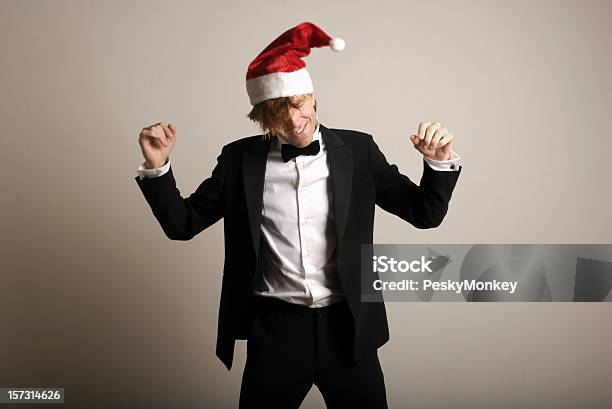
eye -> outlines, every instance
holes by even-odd
[[[293,105],[299,108],[300,107],[304,104],[305,100],[305,97],[301,96],[299,96],[291,99],[292,105]]]

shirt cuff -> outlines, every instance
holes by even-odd
[[[159,177],[163,175],[169,171],[170,167],[170,160],[168,159],[166,164],[161,167],[157,168],[146,169],[144,161],[137,169],[137,174],[141,180],[145,178],[152,178]]]
[[[460,156],[455,152],[451,149],[451,155],[450,159],[442,161],[436,160],[431,159],[425,156],[422,157],[432,169],[438,171],[459,171],[462,165]]]

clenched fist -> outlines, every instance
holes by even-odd
[[[176,128],[173,124],[169,124],[164,122],[161,122],[142,129],[139,136],[139,143],[143,155],[145,159],[145,167],[148,169],[161,167],[166,164],[168,157],[176,142]]]
[[[452,144],[454,137],[449,131],[438,122],[424,122],[419,124],[418,134],[410,136],[415,148],[424,155],[429,158],[435,160],[450,160]]]

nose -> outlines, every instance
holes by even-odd
[[[291,114],[290,115],[288,126],[290,130],[299,130],[302,124],[302,122],[300,118],[299,111]]]

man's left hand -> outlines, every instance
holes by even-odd
[[[419,124],[418,134],[410,136],[415,148],[425,156],[433,160],[437,160],[441,161],[450,159],[452,144],[454,137],[449,131],[438,122],[424,122]]]

